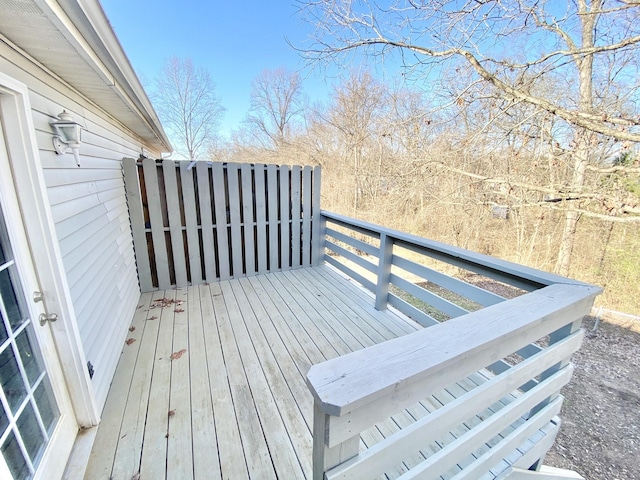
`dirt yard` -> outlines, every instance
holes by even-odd
[[[576,369],[570,384],[562,390],[565,400],[561,416],[563,423],[555,445],[545,460],[544,464],[575,470],[589,480],[640,480],[640,324],[628,322],[619,326],[608,321],[600,321],[595,330],[596,318],[587,317],[583,325],[587,332],[582,348],[573,358]]]

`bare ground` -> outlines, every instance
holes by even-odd
[[[637,324],[617,325],[608,321],[596,322],[595,317],[586,317],[583,326],[587,332],[583,345],[573,357],[575,372],[570,384],[563,389],[565,400],[561,414],[562,424],[556,443],[545,459],[544,464],[575,470],[589,480],[640,480],[640,329]]]

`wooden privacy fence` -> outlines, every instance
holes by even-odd
[[[275,165],[198,162],[189,167],[190,162],[182,161],[145,159],[141,161],[125,159],[123,169],[140,284],[142,292],[172,287],[301,267],[317,264],[320,254],[320,168]]]

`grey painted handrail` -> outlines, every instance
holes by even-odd
[[[529,290],[534,290],[548,285],[559,284],[588,285],[589,284],[511,262],[421,237],[323,210],[321,216],[344,227],[379,238],[384,235],[396,245],[413,250],[425,255],[505,282]]]

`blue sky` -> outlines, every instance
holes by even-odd
[[[227,134],[239,124],[249,108],[250,82],[264,69],[284,66],[292,70],[304,69],[305,64],[299,54],[287,43],[287,39],[297,46],[304,46],[312,28],[298,17],[294,0],[276,1],[245,0],[241,2],[204,0],[101,0],[104,9],[130,61],[144,85],[151,83],[167,57],[191,57],[195,65],[207,68],[215,79],[218,95],[227,110],[223,122],[222,134]],[[324,100],[334,81],[325,72],[305,70],[304,90],[311,100]]]

